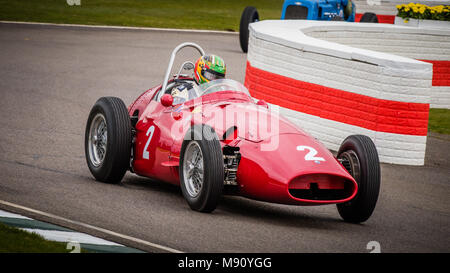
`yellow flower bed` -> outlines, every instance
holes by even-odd
[[[432,7],[425,5],[417,3],[410,3],[408,4],[402,4],[396,6],[398,11],[397,16],[407,20],[411,18],[416,19],[435,20],[450,21],[450,5],[441,5]]]

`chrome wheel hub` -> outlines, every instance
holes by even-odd
[[[342,164],[358,183],[360,183],[359,182],[361,178],[361,174],[360,163],[357,154],[352,150],[351,150],[343,152],[340,156],[341,162]]]
[[[91,124],[89,134],[89,141],[88,145],[89,149],[89,158],[91,163],[96,167],[100,166],[103,162],[106,153],[107,147],[107,129],[106,120],[103,114],[99,113],[93,118]]]
[[[200,147],[198,143],[194,141],[191,141],[186,148],[184,155],[183,164],[183,172],[184,184],[188,193],[192,197],[198,196],[200,192],[203,185],[204,176],[204,172],[203,155]]]

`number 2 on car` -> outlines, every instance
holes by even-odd
[[[304,159],[307,161],[324,161],[326,160],[322,157],[316,157],[317,153],[318,153],[317,150],[311,147],[307,146],[299,145],[301,146],[297,146],[297,150],[300,151],[304,151],[305,149],[309,151],[305,156]]]
[[[143,159],[149,159],[149,151],[147,150],[152,138],[154,133],[155,127],[153,124],[152,126],[150,126],[146,133],[146,136],[148,136],[148,139],[145,146],[144,145],[143,155]]]

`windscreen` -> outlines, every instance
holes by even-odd
[[[231,91],[240,92],[244,93],[250,97],[249,92],[245,86],[238,82],[230,79],[219,79],[215,80],[202,84],[198,86],[194,83],[186,83],[173,89],[171,94],[174,98],[173,104],[175,105],[209,94],[217,92],[226,91]]]
[[[242,92],[250,96],[249,92],[245,86],[238,82],[230,79],[219,79],[203,84],[202,84],[198,87],[200,96],[222,91],[233,91]]]

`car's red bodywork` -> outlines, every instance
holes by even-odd
[[[222,147],[226,145],[239,147],[241,156],[237,174],[238,190],[239,195],[254,199],[282,204],[309,205],[333,204],[346,202],[354,198],[358,190],[358,185],[354,179],[327,148],[283,117],[272,114],[265,103],[255,103],[252,98],[241,92],[227,91],[212,93],[179,105],[166,107],[153,98],[161,87],[160,85],[145,92],[127,108],[130,116],[138,116],[133,152],[132,169],[136,174],[179,185],[179,158],[183,140],[190,125],[204,123],[211,125],[219,137]],[[267,121],[243,126],[235,120],[248,114],[255,114],[263,120],[270,120],[277,123],[277,131],[262,127],[271,125]],[[237,126],[234,135],[223,140],[223,134],[232,126]],[[277,148],[269,150],[261,148],[271,141],[278,143]],[[204,113],[215,113],[209,116]]]

